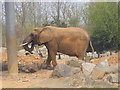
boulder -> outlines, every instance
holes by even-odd
[[[118,74],[110,74],[109,76],[108,74],[107,80],[112,83],[119,83],[120,81],[118,78]]]
[[[91,73],[91,78],[94,80],[102,79],[104,76],[106,72],[104,68],[96,67],[93,69],[92,75]]]
[[[18,67],[20,72],[30,73],[34,73],[34,72],[38,71],[38,66],[36,65],[25,65],[19,64]]]
[[[82,70],[85,76],[89,76],[92,72],[94,68],[96,65],[91,63],[82,63]]]
[[[70,88],[75,88],[76,87],[83,86],[84,85],[83,80],[84,80],[84,76],[82,72],[80,70],[80,72],[73,75],[64,79],[66,80],[64,81],[67,87],[68,86]]]
[[[83,84],[86,86],[87,84],[87,86],[91,86],[95,84],[93,83],[96,82],[89,77],[85,77],[83,80]]]
[[[99,88],[97,87],[106,88],[113,86],[107,82],[100,80],[92,80],[91,78],[87,77],[83,80],[85,81],[83,82],[85,86],[88,86],[94,88],[92,87]]]
[[[93,70],[92,75],[91,73],[91,78],[95,80],[102,79],[105,75],[106,74],[114,73],[112,74],[118,73],[118,66],[117,65],[115,66],[107,66],[97,65]]]
[[[107,71],[105,72],[109,74],[110,73],[118,73],[118,69],[119,70],[117,65],[115,66],[110,66],[103,68]]]
[[[52,73],[51,77],[67,77],[79,72],[80,72],[80,69],[76,69],[64,64],[61,64],[57,65]]]
[[[85,62],[81,60],[69,60],[71,61],[67,61],[66,64],[73,67],[80,67],[81,69],[82,63],[86,63]]]

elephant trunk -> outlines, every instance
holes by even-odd
[[[34,44],[31,45],[31,48],[29,48],[29,44],[27,44],[22,47],[27,51],[29,51],[32,55],[32,52],[34,48]]]
[[[32,54],[32,52],[34,48],[34,44],[30,37],[29,36],[23,41],[22,45],[25,50],[28,51]],[[28,46],[31,45],[31,47]]]

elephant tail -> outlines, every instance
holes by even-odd
[[[92,50],[92,54],[94,54],[94,50],[91,40],[90,41],[90,46]]]

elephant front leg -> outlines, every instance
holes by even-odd
[[[51,66],[51,62],[52,58],[51,59],[50,53],[48,53],[48,57],[46,63],[47,67]]]
[[[50,56],[48,57],[50,57],[52,62],[53,68],[57,65],[56,58],[56,53],[58,52],[54,51],[51,50],[49,53]],[[48,60],[48,62],[49,62],[49,61]]]
[[[53,70],[53,68],[50,63],[51,61],[52,60],[48,58],[48,59],[41,64],[40,69],[44,69]]]
[[[46,61],[43,61],[45,62],[41,64],[40,69],[44,69],[53,70],[53,67],[51,65],[51,60],[52,60],[50,55],[49,54],[48,52],[48,57]]]
[[[51,60],[52,62],[53,68],[57,65],[56,58],[57,50],[57,46],[55,42],[50,42],[46,44],[47,50],[48,48],[48,58],[46,64],[49,65],[50,65]],[[54,46],[54,47],[53,48],[53,46]]]
[[[55,52],[51,51],[48,50],[48,57],[46,63],[46,69],[53,69],[57,64],[56,60],[56,56]],[[52,62],[53,68],[51,65],[51,60]]]

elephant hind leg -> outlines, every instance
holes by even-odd
[[[84,60],[84,57],[85,53],[83,52],[81,53],[76,57],[80,60]]]
[[[84,60],[84,56],[79,56],[78,59],[80,60]]]
[[[48,66],[52,65],[50,64],[51,62],[51,59],[52,58],[48,57],[46,63],[47,67]]]
[[[78,58],[80,60],[84,60],[84,56],[86,52],[87,46],[83,48],[82,48],[80,53],[79,51]]]

